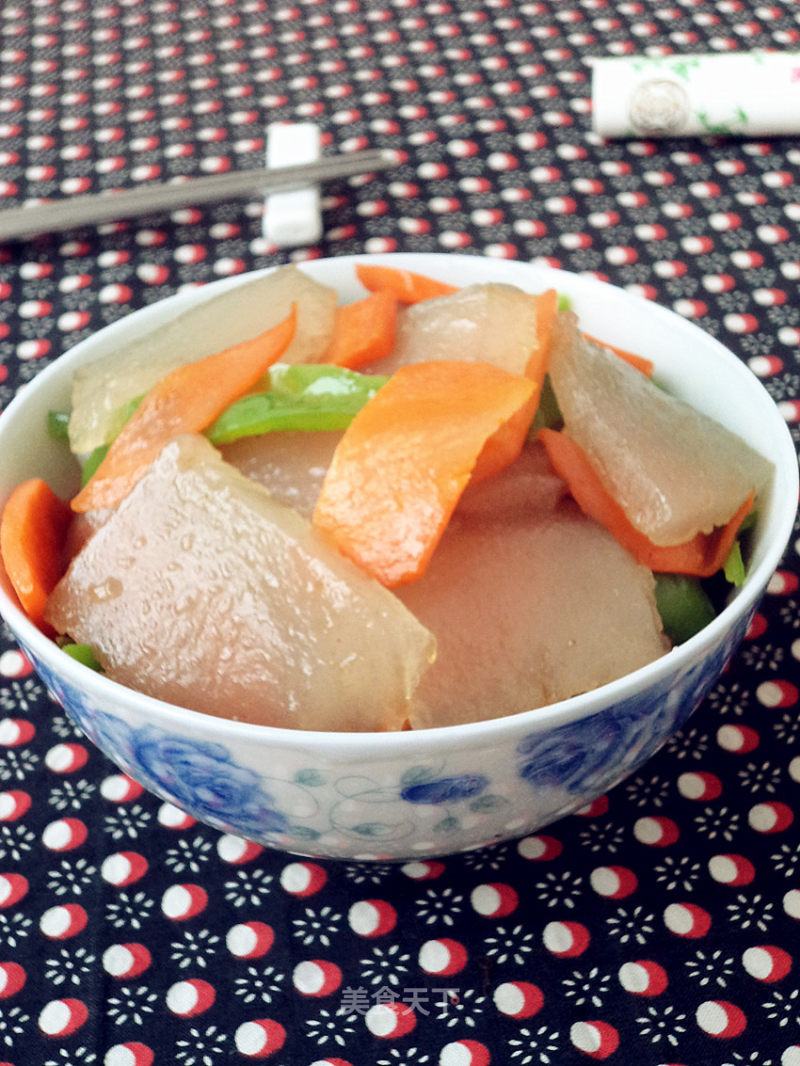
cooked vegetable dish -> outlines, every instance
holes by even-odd
[[[772,465],[738,436],[658,386],[646,353],[621,352],[588,335],[554,290],[533,295],[511,286],[489,283],[460,288],[392,267],[361,263],[355,269],[365,295],[349,304],[292,265],[258,277],[187,310],[172,322],[82,366],[75,376],[71,411],[51,413],[50,428],[76,456],[76,493],[59,499],[42,476],[20,484],[5,505],[0,526],[2,560],[23,610],[67,652],[126,686],[203,713],[264,724],[315,730],[418,729],[496,717],[542,706],[593,689],[651,662],[707,624],[745,570],[747,527],[772,476]]]

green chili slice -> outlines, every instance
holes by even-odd
[[[103,672],[103,668],[95,656],[93,649],[89,644],[81,643],[67,643],[62,645],[62,650],[76,660],[86,666],[98,672]]]
[[[270,390],[245,396],[234,402],[204,432],[215,446],[245,437],[278,430],[325,431],[344,429],[367,402],[389,378],[382,376],[363,374],[340,367],[316,364],[280,365],[270,369]]]
[[[713,620],[715,616],[715,610],[699,579],[681,574],[660,573],[655,575],[656,584],[655,591],[657,608],[661,617],[665,633],[676,644],[683,643]]]
[[[61,411],[52,410],[48,412],[47,421],[47,427],[50,437],[55,440],[62,441],[68,440],[69,413]]]

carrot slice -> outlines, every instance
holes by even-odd
[[[340,551],[389,588],[415,579],[423,572],[473,471],[483,477],[513,462],[523,445],[539,396],[535,382],[483,362],[420,362],[401,367],[354,418],[336,449],[313,514],[313,524],[332,539]]]
[[[389,289],[378,289],[363,299],[350,304],[337,306],[335,313],[333,332],[329,346],[324,357],[323,362],[351,369],[369,365],[387,356],[394,346],[397,309],[397,299]]]
[[[256,337],[197,361],[177,368],[161,379],[146,395],[111,446],[96,471],[84,487],[71,501],[72,510],[79,512],[116,505],[125,497],[166,444],[179,434],[200,432],[213,422],[229,404],[253,386],[270,366],[279,359],[290,343],[296,329],[296,308],[280,323]]]
[[[612,352],[647,376],[652,377],[654,369],[654,364],[652,360],[627,350],[610,344],[587,333],[582,334],[586,340],[605,348]]]
[[[708,578],[723,566],[742,521],[752,508],[754,497],[753,491],[728,522],[707,534],[700,533],[680,544],[664,546],[656,545],[630,522],[622,508],[606,488],[596,470],[581,447],[563,432],[545,428],[539,431],[538,438],[544,445],[556,471],[565,481],[571,493],[583,512],[605,527],[636,560],[655,572],[677,573]]]
[[[532,420],[538,407],[539,389],[535,388],[531,401],[523,403],[505,419],[491,435],[487,437],[477,457],[469,479],[470,483],[477,483],[500,472],[518,457],[524,441],[530,430]]]
[[[71,512],[68,504],[59,498],[43,479],[33,478],[23,482],[15,488],[4,507],[0,521],[0,553],[9,579],[23,609],[32,622],[49,634],[54,631],[44,622],[43,613],[47,599],[63,573],[62,551],[71,519]]]
[[[526,375],[541,385],[546,372],[552,338],[553,325],[558,309],[558,292],[554,289],[550,289],[536,296],[536,340],[526,370]]]
[[[424,275],[403,269],[361,262],[355,265],[356,277],[364,287],[370,291],[385,290],[391,292],[401,304],[411,304],[458,291],[458,287],[442,282]]]

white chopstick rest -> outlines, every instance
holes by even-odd
[[[280,248],[308,245],[318,242],[322,235],[322,218],[319,185],[313,185],[296,190],[274,193],[266,198],[262,230],[264,238],[271,244]],[[266,164],[268,168],[316,162],[320,156],[320,130],[313,123],[277,123],[269,126],[267,132]]]

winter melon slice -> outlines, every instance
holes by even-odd
[[[84,545],[48,601],[47,615],[56,630],[91,646],[110,678],[152,696],[205,713],[256,723],[316,730],[385,730],[403,726],[409,698],[436,651],[433,637],[394,596],[323,542],[302,516],[230,466],[202,436],[182,436],[168,444],[133,491]]]
[[[70,449],[76,454],[87,454],[100,445],[109,443],[118,433],[128,413],[127,404],[149,390],[157,381],[179,366],[207,356],[255,336],[283,320],[296,303],[298,310],[296,334],[282,362],[321,362],[330,338],[337,300],[336,291],[315,281],[291,264],[222,292],[191,308],[167,322],[80,366],[74,375],[69,433]]]
[[[403,310],[398,319],[396,342],[392,353],[374,366],[382,374],[389,374],[399,367],[411,363],[445,360],[480,360],[518,374],[524,374],[537,343],[537,306],[535,297],[513,286],[493,283],[471,285],[454,293],[420,302]]]
[[[309,519],[312,515],[328,468],[342,435],[342,431],[276,431],[243,438],[219,447],[224,459],[248,477],[268,488],[273,497],[290,506]]]
[[[475,506],[456,512],[423,577],[396,590],[399,597],[438,638],[438,656],[413,695],[410,720],[415,729],[488,719],[539,707],[589,690],[616,679],[660,657],[670,648],[656,607],[654,577],[570,499],[548,491],[531,500],[528,473],[514,464],[489,482],[475,486]],[[505,506],[478,508],[478,491],[486,488],[487,503],[499,497],[502,483]]]
[[[584,450],[608,489],[622,507],[631,523],[657,545],[677,545],[728,522],[751,493],[762,491],[772,473],[772,464],[726,427],[655,385],[649,378],[580,333],[574,313],[564,312],[556,317],[548,370],[567,433]]]

